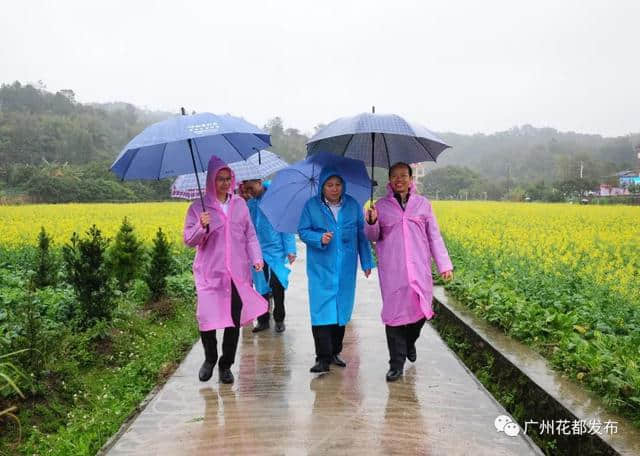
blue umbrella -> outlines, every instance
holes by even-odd
[[[396,114],[375,114],[375,108],[373,113],[362,113],[352,117],[346,117],[335,120],[317,132],[307,143],[307,156],[313,155],[319,151],[327,151],[335,154],[360,160],[371,166],[371,176],[373,179],[373,166],[389,168],[395,163],[401,161],[408,163],[414,163],[426,161],[435,161],[439,154],[449,146],[432,132],[423,126],[409,122]]]
[[[183,107],[183,114],[149,126],[127,144],[113,163],[110,168],[121,180],[145,179],[149,180],[206,171],[208,162],[213,154],[228,163],[243,160],[263,149],[270,146],[270,135],[242,119],[228,115],[216,115],[208,113],[185,115]],[[202,200],[199,180],[198,182],[199,192]]]
[[[363,162],[327,153],[319,153],[279,171],[272,180],[271,186],[262,199],[260,206],[265,215],[277,231],[295,233],[305,204],[310,198],[319,194],[319,178],[321,171],[324,167],[331,166],[338,170],[345,181],[347,193],[357,200],[362,205],[368,199],[371,186],[371,182]]]

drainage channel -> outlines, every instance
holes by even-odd
[[[446,295],[443,287],[434,287],[434,306],[438,316],[432,321],[432,325],[450,347],[526,432],[529,437],[548,455],[640,455],[640,431],[627,419],[607,410],[600,399],[552,369],[543,357],[528,347],[512,339],[482,319],[456,300]]]

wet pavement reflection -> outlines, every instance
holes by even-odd
[[[365,280],[360,271],[354,316],[346,331],[342,357],[348,364],[346,368],[331,366],[331,372],[321,375],[308,373],[315,357],[309,317],[304,248],[299,243],[300,255],[294,266],[286,299],[286,331],[280,335],[272,329],[254,335],[249,327],[243,328],[236,363],[232,368],[237,381],[232,385],[221,385],[217,379],[217,367],[211,380],[205,383],[198,382],[197,373],[203,358],[202,345],[198,342],[163,388],[107,452],[108,456],[131,455],[169,455],[252,454],[295,455],[303,454],[408,455],[516,455],[541,454],[537,448],[521,435],[511,437],[496,431],[493,420],[504,411],[465,368],[430,326],[426,325],[417,344],[418,359],[415,364],[407,363],[404,377],[394,383],[385,382],[388,358],[384,329],[379,316],[381,305],[377,275]]]

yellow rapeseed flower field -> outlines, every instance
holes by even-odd
[[[68,242],[73,232],[77,232],[82,236],[93,223],[108,237],[113,238],[125,216],[129,218],[140,238],[146,242],[152,240],[159,226],[165,232],[169,240],[178,244],[182,244],[182,231],[184,220],[189,203],[185,201],[174,201],[159,203],[93,204],[26,205],[22,206],[0,206],[0,245],[14,247],[24,244],[36,245],[39,229],[42,225],[58,246]]]
[[[598,285],[604,285],[620,294],[640,301],[640,207],[622,206],[583,206],[564,204],[533,204],[490,202],[452,202],[436,201],[434,206],[442,232],[448,239],[454,239],[476,255],[497,254],[515,255],[528,258],[542,268],[551,270],[561,265]],[[66,243],[74,231],[83,234],[94,223],[109,237],[114,237],[124,216],[130,219],[142,240],[149,242],[153,237],[158,227],[162,227],[171,241],[180,246],[183,223],[188,204],[182,200],[162,203],[104,204],[79,204],[0,206],[0,244],[9,247],[35,243],[39,229],[43,226],[58,245]]]
[[[575,273],[594,284],[603,286],[640,303],[640,207],[626,206],[585,206],[565,204],[531,204],[496,202],[449,202],[437,201],[434,206],[442,232],[449,239],[454,239],[475,255],[498,255],[525,257],[544,270],[557,270],[558,266]]]

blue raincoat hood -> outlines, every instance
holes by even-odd
[[[346,190],[347,185],[345,180],[338,171],[337,169],[331,166],[323,168],[320,173],[319,177],[319,181],[318,196],[324,201],[323,189],[324,185],[328,179],[334,176],[339,177],[342,182],[342,189],[341,198],[343,201]]]

